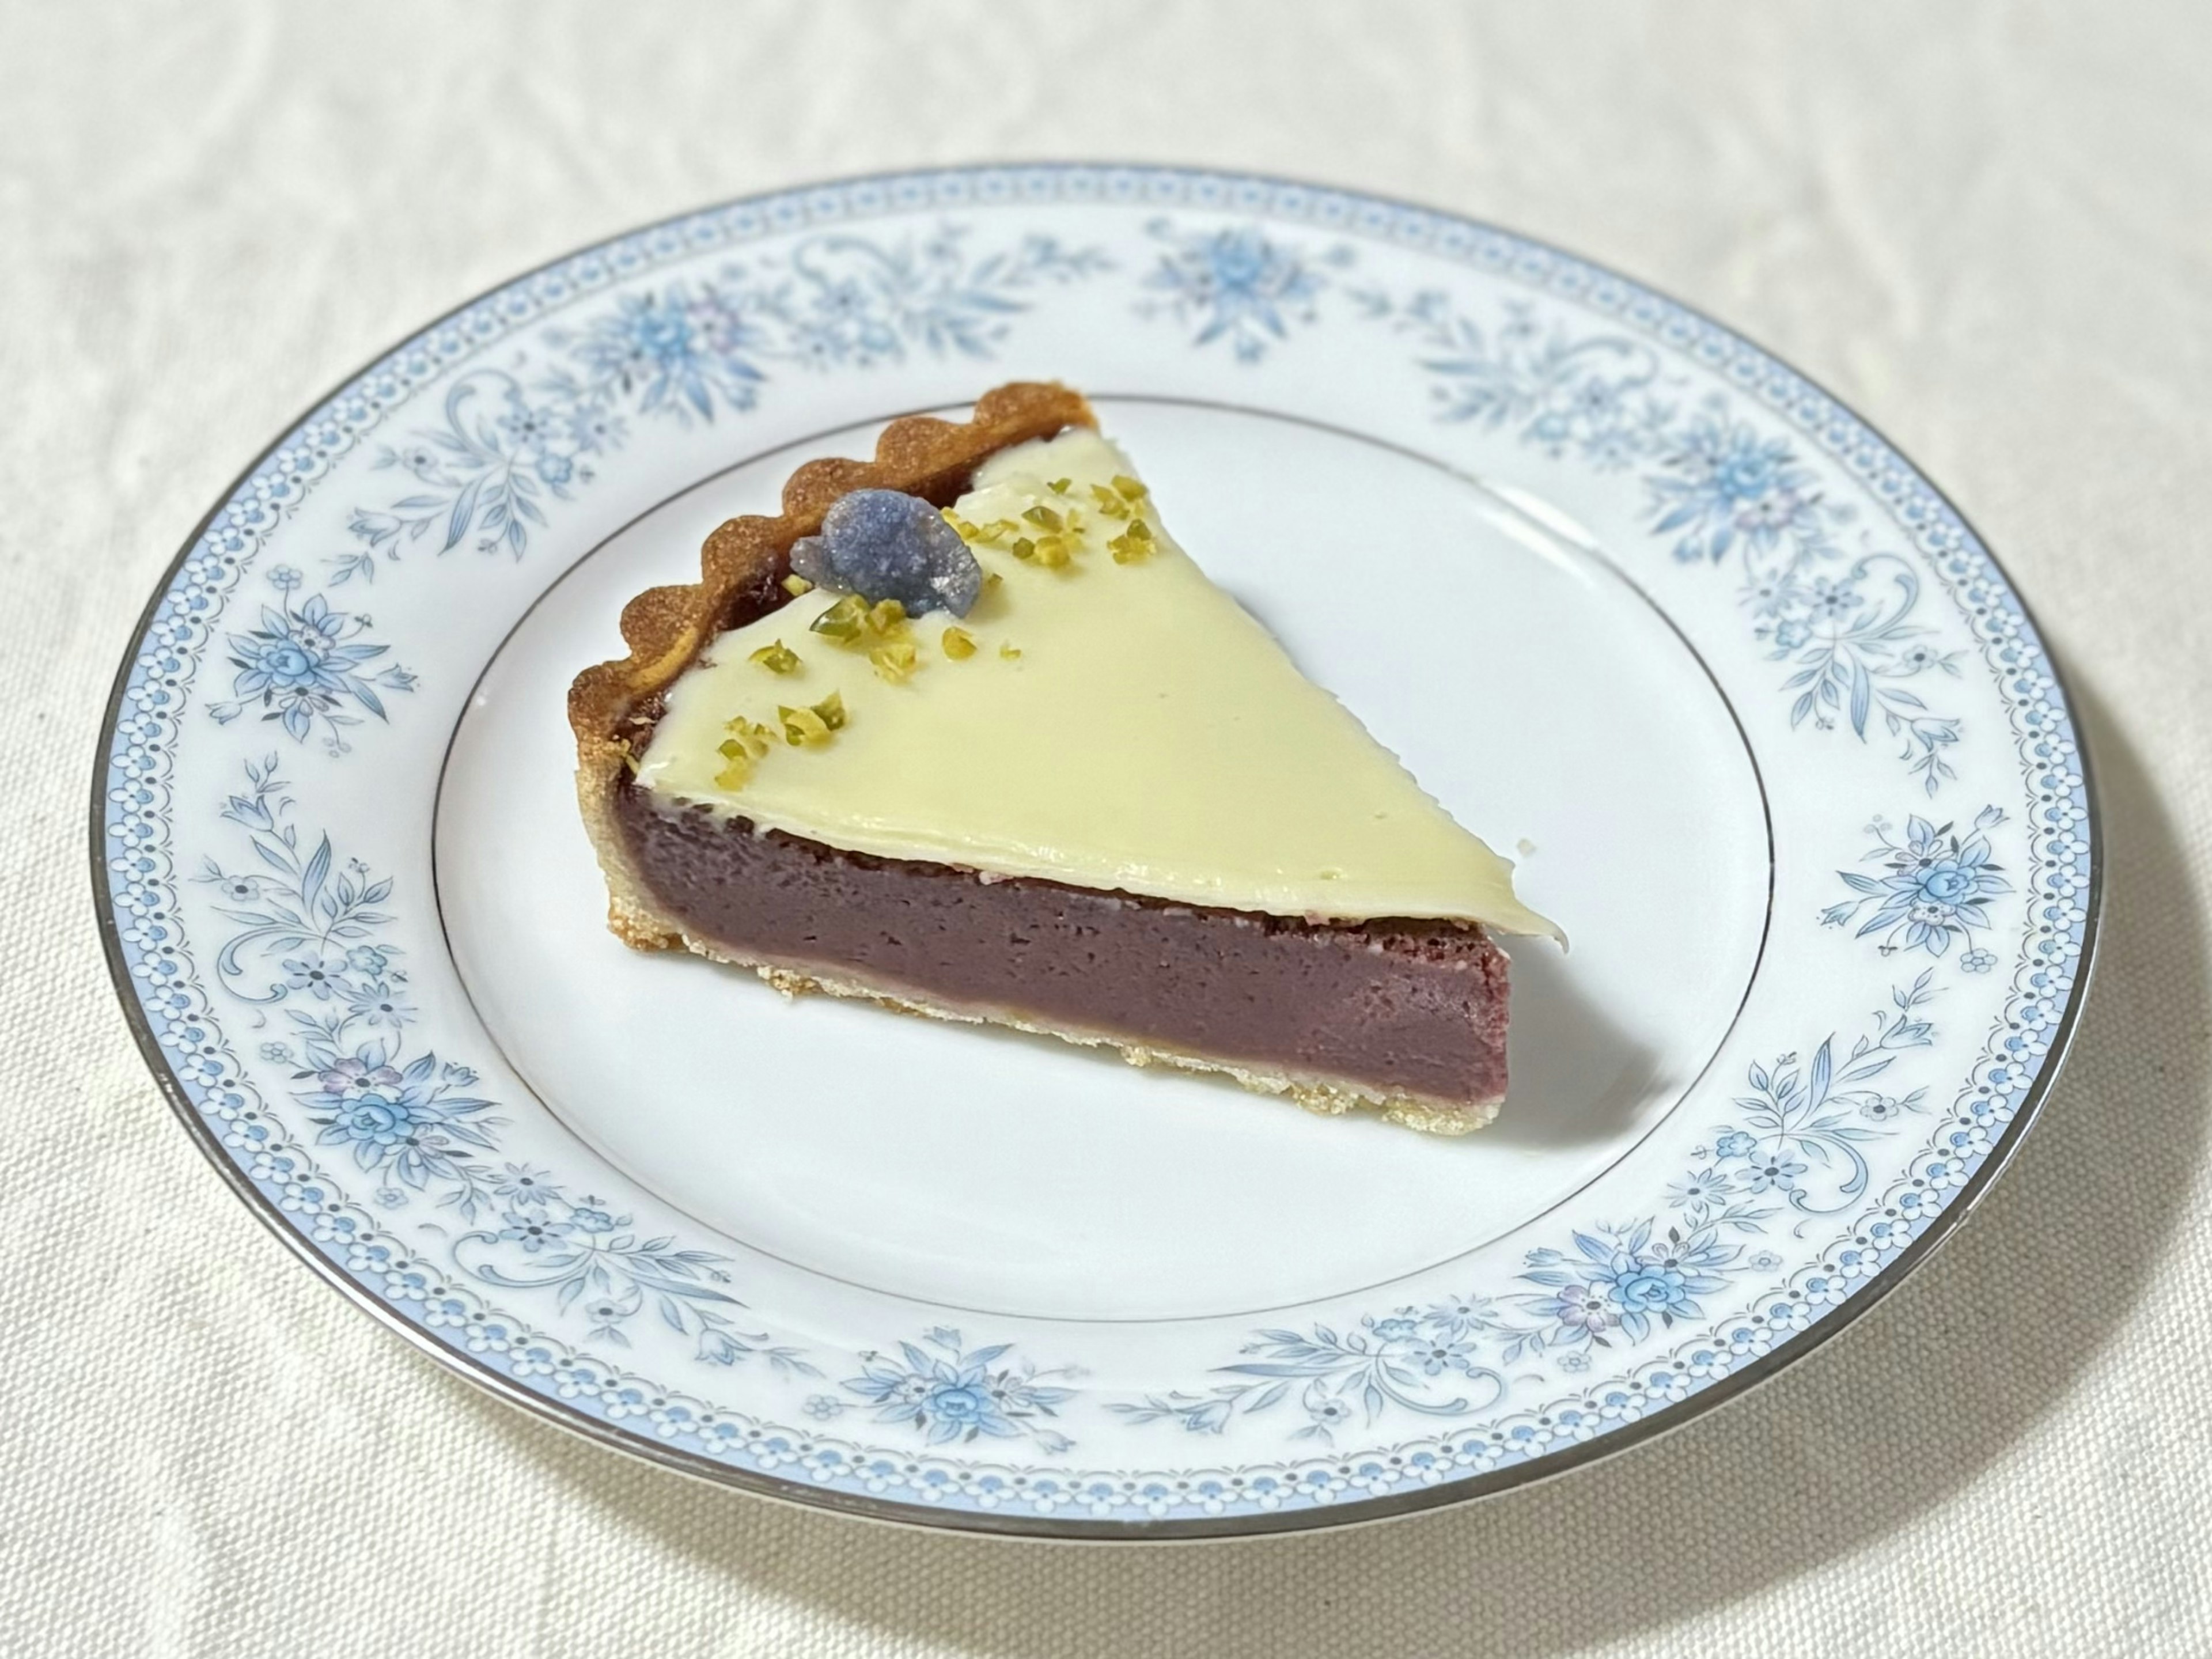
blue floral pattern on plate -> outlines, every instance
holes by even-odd
[[[1310,187],[1166,171],[1044,167],[920,174],[738,204],[621,239],[501,289],[410,342],[318,409],[241,483],[179,562],[133,651],[106,744],[100,878],[120,983],[196,1133],[296,1243],[444,1352],[604,1431],[786,1490],[1076,1529],[1282,1516],[1476,1490],[1741,1380],[1746,1367],[1801,1341],[1927,1238],[2024,1126],[2074,1010],[2095,891],[2087,793],[2064,697],[2015,597],[1955,513],[1851,416],[1750,345],[1618,277],[1485,227]],[[531,1104],[486,1087],[434,966],[405,945],[428,896],[349,856],[345,779],[386,763],[380,737],[428,635],[390,633],[328,597],[418,546],[521,553],[639,451],[635,434],[720,431],[807,377],[1036,354],[1055,318],[1091,293],[1181,329],[1183,348],[1260,387],[1325,331],[1355,326],[1404,350],[1376,368],[1487,465],[1539,465],[1599,483],[1678,582],[1732,568],[1751,659],[1780,664],[1783,725],[1887,735],[1909,776],[1933,796],[1972,750],[1978,775],[2014,777],[2020,809],[1887,829],[1826,921],[1928,963],[1862,1027],[1836,1009],[1820,1041],[1740,1065],[1628,1216],[1562,1212],[1501,1275],[1257,1325],[1157,1389],[1073,1383],[1093,1340],[1061,1327],[1052,1347],[917,1321],[848,1347],[783,1338],[732,1256],[657,1224],[577,1146],[561,1153],[581,1177],[511,1145]],[[252,574],[313,509],[352,543],[313,596],[293,559]],[[288,783],[265,746],[274,725],[309,771]],[[1972,1027],[1939,1033],[1932,1012],[1972,997]],[[1878,788],[1837,745],[1838,793]],[[1942,714],[1913,687],[1942,684],[1966,699]]]
[[[396,559],[407,544],[428,539],[447,552],[474,533],[479,550],[523,555],[549,508],[592,481],[603,459],[629,441],[632,420],[708,421],[753,409],[779,369],[864,369],[917,352],[987,361],[1037,289],[1093,279],[1111,267],[1103,252],[1035,234],[979,257],[968,250],[965,228],[947,222],[924,237],[886,244],[848,234],[816,238],[750,264],[732,262],[710,276],[626,294],[583,325],[552,327],[544,337],[554,361],[526,379],[507,368],[479,368],[459,377],[443,399],[441,421],[403,446],[380,448],[375,465],[406,473],[415,487],[383,507],[356,509],[350,527],[363,549],[334,558],[334,580],[374,580],[377,551]]]
[[[1994,858],[1987,832],[2006,820],[2003,810],[1992,805],[1978,816],[1969,833],[1961,836],[1948,822],[1939,826],[1917,815],[1910,817],[1901,841],[1878,818],[1869,828],[1879,843],[1865,855],[1887,871],[1881,878],[1844,870],[1838,876],[1860,897],[1827,908],[1820,917],[1825,926],[1844,927],[1871,906],[1871,912],[1856,929],[1856,937],[1881,934],[1878,948],[1883,956],[1917,950],[1938,957],[1991,925],[1988,907],[1994,899],[2012,890]],[[1987,971],[1978,962],[1967,971]]]
[[[1329,284],[1329,272],[1348,267],[1355,258],[1351,248],[1338,245],[1316,256],[1268,237],[1255,226],[1232,225],[1193,230],[1163,217],[1150,223],[1147,233],[1164,248],[1142,284],[1147,295],[1135,307],[1141,318],[1165,314],[1192,332],[1192,343],[1199,348],[1225,339],[1237,362],[1254,362],[1263,357],[1271,343],[1287,338],[1292,324],[1312,323],[1317,316],[1316,300]]]
[[[1727,397],[1707,397],[1686,411],[1668,398],[1669,383],[1653,346],[1614,331],[1576,332],[1527,301],[1509,302],[1493,329],[1455,311],[1442,292],[1425,291],[1401,306],[1379,289],[1355,295],[1361,314],[1417,340],[1441,419],[1505,430],[1556,459],[1571,454],[1603,472],[1641,467],[1648,526],[1685,565],[1721,565],[1734,558],[1741,574],[1741,601],[1773,659],[1790,664],[1790,723],[1830,731],[1841,721],[1863,741],[1873,721],[1902,744],[1899,756],[1931,797],[1954,773],[1948,756],[1962,730],[1958,718],[1940,714],[1905,683],[1932,672],[1957,677],[1960,653],[1939,647],[1917,614],[1922,583],[1910,560],[1877,548],[1847,556],[1839,541],[1855,514],[1832,501],[1796,443],[1736,416]]]
[[[208,704],[210,717],[225,724],[252,710],[302,743],[319,726],[329,753],[343,756],[349,748],[343,728],[362,723],[356,709],[381,721],[389,718],[380,692],[413,690],[416,677],[398,665],[378,665],[391,647],[367,638],[372,618],[334,608],[320,592],[295,604],[291,596],[303,583],[301,571],[281,564],[270,571],[269,584],[279,599],[261,607],[257,626],[228,635],[233,698]]]

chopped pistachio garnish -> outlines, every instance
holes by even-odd
[[[860,637],[866,623],[866,603],[856,595],[848,594],[836,601],[811,624],[811,630],[842,642],[850,643]]]
[[[1097,509],[1103,516],[1115,520],[1127,520],[1130,515],[1130,508],[1116,492],[1105,486],[1092,484],[1091,488]]]
[[[942,648],[948,659],[963,660],[974,656],[977,647],[974,636],[956,624],[944,629],[941,639]]]
[[[725,729],[728,735],[717,749],[727,758],[743,754],[757,759],[767,753],[775,738],[775,732],[769,726],[740,716],[726,721]]]
[[[906,613],[902,602],[895,599],[884,599],[868,609],[866,619],[869,631],[880,636],[890,635],[905,622]]]
[[[1111,482],[1115,489],[1125,499],[1133,501],[1141,500],[1149,494],[1147,487],[1135,478],[1124,475],[1115,475]]]
[[[799,667],[801,659],[779,639],[750,654],[749,660],[779,676],[790,674]]]
[[[814,585],[805,577],[793,573],[782,579],[781,585],[785,591],[793,598],[802,597],[806,593],[812,591]]]
[[[1049,482],[1048,487],[1054,494],[1065,495],[1068,493],[1073,483],[1072,478],[1063,477]]]
[[[1039,503],[1025,509],[1020,516],[1033,525],[1048,531],[1059,531],[1064,526],[1060,514]]]
[[[1026,561],[1033,557],[1036,550],[1036,543],[1028,538],[1020,538],[1013,542],[1009,550],[1018,559]]]
[[[1154,538],[1151,529],[1141,518],[1133,518],[1124,533],[1110,539],[1108,544],[1116,562],[1127,563],[1146,557],[1154,550]]]
[[[965,540],[974,540],[981,533],[977,526],[964,519],[950,507],[941,509],[941,515],[948,525]]]
[[[715,774],[716,787],[731,791],[740,789],[750,778],[757,760],[767,752],[774,735],[769,728],[739,716],[726,723],[728,735],[717,747],[726,763]]]
[[[1022,655],[1021,650],[1010,643],[1003,643],[1000,648],[999,654],[1001,659],[1011,661],[1018,659]]]
[[[840,692],[833,690],[827,697],[811,706],[813,711],[830,731],[841,729],[847,724],[848,715]]]
[[[983,587],[986,592],[994,589],[1002,583],[1003,578],[998,572],[987,572],[984,576]]]
[[[918,662],[917,648],[909,641],[893,640],[871,651],[868,658],[877,675],[887,682],[896,684],[903,681],[914,672]]]
[[[779,706],[777,711],[786,742],[792,746],[820,746],[830,741],[832,729],[823,716],[813,708]]]
[[[1060,535],[1051,535],[1038,539],[1035,547],[1035,560],[1039,565],[1054,568],[1065,567],[1070,560],[1066,538]]]

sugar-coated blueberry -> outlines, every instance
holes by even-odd
[[[909,617],[944,610],[964,617],[981,593],[983,573],[970,550],[935,507],[919,497],[889,490],[863,489],[843,496],[827,511],[820,538],[805,538],[792,550],[793,569],[817,586],[858,593],[872,603],[896,599]]]

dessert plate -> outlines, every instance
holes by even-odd
[[[332,1285],[466,1376],[590,1437],[730,1485],[884,1519],[1066,1537],[1216,1536],[1373,1518],[1501,1490],[1632,1444],[1738,1394],[1850,1322],[1920,1261],[1996,1177],[2050,1086],[2086,987],[2097,904],[2097,836],[2065,694],[2021,603],[1972,531],[1911,465],[1832,398],[1727,330],[1589,263],[1455,216],[1281,181],[1170,170],[1054,166],[888,176],[736,203],[591,248],[471,302],[371,366],[276,441],[192,536],[149,606],[114,689],[92,802],[95,895],[117,985],[146,1056],[196,1140],[243,1199]],[[1090,392],[1191,551],[1469,828],[1518,860],[1520,890],[1573,941],[1514,940],[1513,1089],[1495,1127],[1444,1142],[1048,1042],[776,995],[750,975],[621,947],[573,800],[563,691],[576,669],[615,653],[623,599],[694,573],[701,538],[813,455],[865,453],[884,422],[1021,379],[1062,378]]]

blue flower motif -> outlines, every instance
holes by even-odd
[[[1839,877],[1857,896],[1821,912],[1824,924],[1840,927],[1872,907],[1855,937],[1879,934],[1881,954],[1917,950],[1941,957],[1972,933],[1990,927],[1989,902],[2011,890],[1984,831],[2003,820],[2004,812],[1992,805],[1978,817],[1972,833],[1961,836],[1951,823],[1938,826],[1918,816],[1910,817],[1903,840],[1895,839],[1881,823],[1872,826],[1879,842],[1866,856],[1886,868],[1881,877],[1839,871]]]
[[[388,1174],[404,1187],[420,1188],[434,1179],[467,1182],[465,1158],[470,1148],[490,1148],[490,1101],[453,1094],[438,1075],[436,1057],[426,1053],[402,1066],[392,1064],[383,1042],[367,1042],[348,1055],[337,1053],[325,1041],[311,1039],[308,1045],[317,1088],[301,1097],[324,1143],[347,1146],[361,1168]]]
[[[738,312],[710,287],[703,290],[679,282],[661,292],[622,295],[614,311],[596,319],[576,343],[575,354],[589,370],[648,413],[665,408],[683,416],[713,420],[719,404],[738,410],[752,407],[765,376],[750,355],[757,338]]]
[[[319,1000],[328,1000],[336,992],[345,988],[343,965],[315,954],[284,959],[282,963],[286,986],[290,989],[305,990]]]
[[[1012,1347],[1003,1343],[967,1351],[957,1330],[939,1328],[927,1334],[921,1345],[904,1341],[896,1358],[863,1352],[863,1373],[841,1385],[877,1407],[876,1420],[904,1424],[921,1431],[930,1445],[1026,1436],[1049,1450],[1064,1450],[1072,1442],[1040,1424],[1073,1395],[1072,1390],[1037,1381],[1046,1375],[1030,1365],[998,1365]]]
[[[237,639],[234,644],[242,658],[236,689],[244,695],[270,689],[282,691],[319,685],[334,690],[343,684],[329,670],[320,641],[311,642],[288,633],[270,633]]]
[[[1853,585],[1823,577],[1814,580],[1803,603],[1814,619],[1829,623],[1839,622],[1866,602]]]
[[[1807,1164],[1777,1153],[1753,1157],[1750,1161],[1745,1175],[1746,1186],[1753,1193],[1764,1193],[1771,1191],[1790,1192],[1796,1190],[1800,1184],[1799,1178],[1807,1173]]]
[[[1681,1208],[1706,1205],[1725,1197],[1733,1190],[1733,1180],[1728,1173],[1717,1168],[1692,1170],[1682,1181],[1669,1186],[1670,1207]]]
[[[416,1010],[389,984],[381,981],[349,988],[347,1000],[350,1012],[370,1029],[396,1030],[413,1018]]]
[[[1812,533],[1815,520],[1812,511],[1819,498],[1813,474],[1799,462],[1786,439],[1762,437],[1753,427],[1733,421],[1717,408],[1691,422],[1663,457],[1665,470],[1648,480],[1653,531],[1661,535],[1680,532],[1674,551],[1684,562],[1720,562],[1742,537],[1756,547],[1772,547],[1785,532]]]
[[[1973,974],[1988,973],[1996,967],[1997,959],[1994,953],[1985,949],[1978,948],[1968,951],[1960,957],[1960,965],[1964,971]]]
[[[526,1254],[537,1254],[548,1245],[558,1242],[575,1231],[571,1224],[552,1218],[541,1208],[507,1211],[498,1237],[504,1241],[519,1243]]]
[[[1163,307],[1182,324],[1197,327],[1193,343],[1200,347],[1226,337],[1237,360],[1250,362],[1263,356],[1269,343],[1286,338],[1290,323],[1314,321],[1316,300],[1328,282],[1303,252],[1273,240],[1254,226],[1230,226],[1209,232],[1184,232],[1165,219],[1150,224],[1148,233],[1167,246],[1158,264],[1145,280],[1144,287],[1166,297],[1139,307],[1141,315]],[[1351,263],[1350,250],[1338,248],[1322,256],[1322,263],[1340,267]]]
[[[1470,1340],[1426,1338],[1410,1344],[1410,1353],[1425,1376],[1437,1377],[1448,1370],[1468,1372],[1474,1368],[1474,1345]]]
[[[1642,1341],[1656,1324],[1669,1328],[1679,1319],[1703,1316],[1698,1297],[1724,1288],[1723,1271],[1735,1264],[1740,1247],[1723,1243],[1716,1228],[1711,1224],[1655,1236],[1655,1224],[1646,1220],[1629,1228],[1571,1235],[1580,1261],[1548,1250],[1531,1257],[1544,1263],[1522,1276],[1545,1290],[1523,1300],[1549,1327],[1522,1336],[1522,1346],[1609,1345],[1616,1330],[1628,1340]]]
[[[369,619],[332,608],[323,595],[316,593],[295,606],[285,597],[279,606],[262,606],[259,628],[228,635],[229,660],[235,670],[232,700],[210,703],[209,713],[224,724],[257,706],[264,720],[278,723],[294,739],[303,741],[319,724],[325,730],[326,746],[336,755],[348,750],[340,728],[360,723],[356,708],[381,720],[388,718],[380,691],[412,690],[414,676],[398,666],[368,667],[390,647],[362,639]],[[279,566],[270,578],[283,597],[297,586],[298,572]]]
[[[380,1148],[389,1148],[407,1137],[417,1121],[406,1091],[388,1095],[373,1091],[361,1092],[342,1103],[333,1102],[323,1140],[362,1143]],[[364,1161],[374,1164],[374,1157]]]
[[[1719,1136],[1715,1143],[1715,1155],[1721,1159],[1737,1159],[1749,1157],[1755,1148],[1756,1142],[1752,1135],[1739,1130],[1730,1130]]]
[[[1607,1286],[1609,1296],[1625,1310],[1638,1310],[1648,1314],[1674,1311],[1686,1306],[1689,1301],[1686,1277],[1677,1269],[1639,1264],[1618,1274]]]
[[[547,1174],[526,1164],[509,1163],[505,1167],[504,1172],[497,1180],[493,1189],[496,1195],[520,1204],[541,1204],[556,1200],[561,1197],[561,1190]]]

